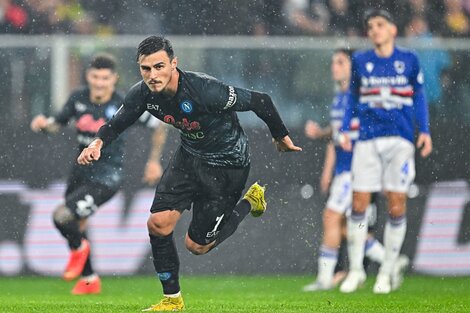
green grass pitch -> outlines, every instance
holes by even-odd
[[[400,290],[388,295],[376,295],[372,293],[373,278],[369,278],[365,286],[357,293],[345,295],[336,290],[327,292],[309,293],[301,293],[301,287],[311,281],[312,277],[302,276],[184,276],[181,281],[184,299],[186,304],[186,312],[216,313],[227,312],[271,313],[278,312],[364,312],[470,312],[470,278],[443,278],[416,276],[409,276]],[[155,277],[103,277],[103,291],[101,295],[85,296],[73,296],[69,294],[74,283],[64,282],[57,278],[31,277],[17,277],[13,278],[0,278],[0,313],[21,312],[65,312],[69,313],[80,312],[116,313],[121,312],[138,312],[159,300],[161,292],[160,284]]]

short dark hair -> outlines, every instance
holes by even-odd
[[[383,9],[370,9],[365,12],[363,22],[364,20],[364,26],[367,30],[368,23],[370,19],[377,17],[381,17],[385,19],[389,22],[396,25],[396,24],[392,15],[387,11]]]
[[[334,50],[333,54],[341,53],[344,54],[349,57],[350,60],[352,57],[353,52],[354,54],[354,50],[349,48],[343,47],[339,48],[338,48]]]
[[[116,61],[114,56],[110,54],[106,53],[102,53],[95,55],[90,62],[88,68],[101,69],[109,69],[114,72],[116,68]]]
[[[174,56],[173,48],[171,42],[167,39],[163,37],[159,36],[151,36],[144,39],[138,46],[137,51],[136,60],[138,61],[140,56],[145,55],[149,55],[162,50],[166,51],[171,61]]]

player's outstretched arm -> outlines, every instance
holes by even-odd
[[[432,140],[430,134],[426,133],[420,133],[418,137],[418,139],[416,145],[418,149],[421,149],[421,156],[424,158],[428,157],[431,153],[433,148],[432,144]]]
[[[276,145],[278,150],[282,152],[296,152],[303,150],[299,147],[295,146],[289,136],[288,137],[289,131],[285,126],[271,98],[267,94],[251,91],[251,100],[249,105],[249,109],[265,122],[269,129]]]
[[[295,152],[302,151],[302,148],[299,147],[294,144],[288,135],[287,135],[282,138],[273,139],[277,147],[277,150],[281,152]]]
[[[315,139],[330,138],[332,135],[332,131],[331,127],[327,127],[323,128],[319,126],[319,124],[314,121],[310,120],[308,120],[305,125],[304,130],[306,136],[311,139]]]
[[[81,165],[88,165],[95,161],[99,160],[99,159],[101,155],[101,150],[103,146],[103,141],[98,138],[92,141],[88,147],[83,149],[81,153],[77,159],[77,162]]]
[[[44,131],[54,133],[58,131],[59,129],[59,124],[55,122],[55,119],[51,117],[49,118],[41,114],[35,117],[31,122],[30,127],[33,132],[37,132]]]

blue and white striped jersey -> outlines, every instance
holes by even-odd
[[[345,116],[342,131],[348,131],[352,116],[356,116],[361,120],[359,140],[366,140],[378,137],[391,136],[399,136],[413,142],[415,125],[416,123],[420,132],[429,134],[429,123],[428,110],[423,90],[423,77],[417,56],[413,52],[396,46],[391,56],[386,58],[377,56],[374,50],[370,50],[354,53],[352,60],[352,73],[349,104]]]

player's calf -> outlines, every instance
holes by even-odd
[[[66,240],[68,241],[69,246],[72,250],[77,249],[80,247],[82,239],[82,232],[80,231],[80,227],[78,219],[70,209],[64,205],[59,205],[53,213],[53,221],[55,226]]]

